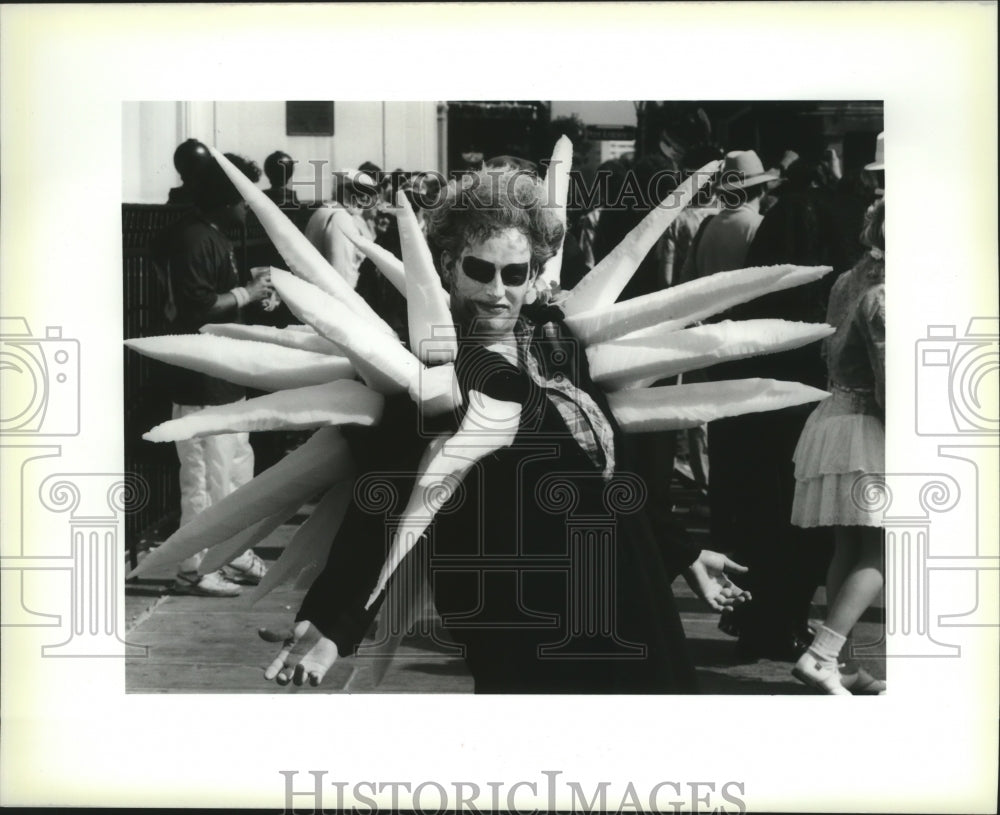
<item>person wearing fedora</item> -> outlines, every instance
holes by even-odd
[[[743,268],[747,251],[762,220],[762,216],[759,211],[761,200],[770,183],[781,178],[778,169],[766,170],[755,151],[732,151],[725,156],[716,189],[723,208],[719,214],[704,221],[685,262],[681,280],[690,280],[720,272]]]
[[[714,531],[750,569],[748,577],[754,599],[719,623],[725,632],[738,637],[737,652],[741,659],[795,660],[813,638],[809,628],[811,601],[825,574],[833,548],[833,535],[828,529],[800,529],[790,521],[796,482],[792,455],[812,407],[800,406],[720,420],[712,424],[714,508],[725,507],[726,515],[715,519]],[[850,269],[860,256],[837,216],[827,170],[822,162],[797,159],[787,168],[778,201],[765,215],[745,258],[746,267],[777,265],[830,266],[838,273]],[[802,382],[821,389],[827,388],[826,367],[818,343],[770,355],[731,361],[714,366],[710,373],[717,380],[758,378]],[[792,291],[774,292],[726,310],[719,318],[737,320],[777,319],[795,322],[824,322],[834,275],[829,275]]]
[[[731,551],[747,551],[748,542],[743,539],[749,529],[754,538],[766,536],[769,530],[755,515],[775,513],[761,508],[780,501],[780,496],[771,495],[778,487],[769,464],[780,452],[758,437],[764,428],[756,427],[747,434],[748,425],[734,419],[709,422],[707,431],[710,532],[713,545]],[[680,276],[681,282],[717,273],[747,267],[750,248],[764,219],[759,210],[765,193],[781,179],[781,170],[766,170],[755,151],[736,151],[727,154],[714,189],[722,208],[718,214],[710,215],[703,220],[688,252]],[[762,656],[795,659],[807,643],[806,635],[786,638],[768,630],[774,641],[761,648],[758,640],[751,644],[744,627],[755,614],[748,608],[724,617],[719,626],[726,632],[740,637],[740,657],[752,659]],[[709,380],[740,378],[725,372],[727,366],[717,366],[705,372],[694,372]],[[770,542],[754,539],[755,546],[770,546]],[[760,608],[773,599],[765,596],[756,606]]]
[[[876,195],[881,198],[884,194],[884,132],[880,132],[876,138],[876,143],[875,160],[865,166],[864,170],[877,174],[878,182],[878,187],[876,190]]]

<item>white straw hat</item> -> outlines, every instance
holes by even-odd
[[[865,165],[865,170],[872,171],[884,170],[884,132],[877,134],[876,142],[875,161]]]

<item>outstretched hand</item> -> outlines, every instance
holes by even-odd
[[[312,686],[318,686],[338,656],[338,649],[333,641],[323,636],[319,630],[307,620],[297,622],[292,632],[278,633],[265,628],[259,629],[258,635],[267,642],[283,642],[283,647],[277,656],[265,670],[264,677],[268,680],[276,679],[278,685],[286,685],[291,681],[299,687],[307,681]]]
[[[751,599],[750,593],[741,589],[729,579],[727,572],[746,573],[748,568],[739,564],[722,554],[709,550],[702,550],[697,560],[684,571],[685,578],[692,590],[714,610],[721,612],[729,610]]]

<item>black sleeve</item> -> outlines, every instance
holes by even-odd
[[[692,541],[686,529],[672,517],[668,519],[664,512],[651,512],[644,508],[643,512],[656,540],[663,560],[672,580],[696,560],[702,549]],[[641,477],[651,477],[637,461],[632,451],[642,444],[641,437],[631,444],[627,443],[625,435],[616,421],[604,393],[591,379],[586,357],[581,345],[577,350],[576,357],[577,372],[580,387],[589,393],[604,413],[615,432],[615,454],[619,471],[633,471]],[[562,347],[572,349],[574,344],[579,345],[566,331],[562,330],[562,342],[571,344]]]
[[[344,432],[361,472],[349,509],[331,547],[326,566],[311,586],[296,617],[296,621],[309,620],[328,638],[335,642],[341,656],[352,655],[375,619],[383,598],[379,598],[368,611],[363,608],[376,584],[391,542],[391,519],[401,513],[411,493],[417,466],[431,434],[447,430],[448,424],[440,421],[433,427],[420,428],[417,407],[406,394],[386,398],[382,421],[374,428],[345,428]],[[383,504],[382,497],[387,494],[393,496]]]
[[[224,318],[211,319],[209,313],[214,306],[218,295],[239,284],[230,262],[228,254],[223,246],[211,240],[198,239],[196,234],[183,234],[177,245],[172,248],[167,257],[172,287],[177,308],[185,325],[196,326],[215,321],[225,322],[232,319],[234,313],[227,313]]]
[[[360,473],[350,505],[331,547],[326,566],[310,587],[295,620],[308,620],[336,644],[342,656],[352,654],[370,627],[379,609],[379,600],[366,612],[364,607],[378,579],[391,538],[387,524],[404,507],[413,483],[413,475],[427,441],[418,434],[416,404],[405,394],[386,398],[382,418],[377,427],[344,427],[344,435],[359,466]],[[387,493],[378,487],[381,483],[392,497],[387,503],[381,500]]]
[[[308,620],[320,630],[324,636],[334,641],[341,656],[352,655],[374,620],[381,602],[380,597],[367,612],[364,608],[386,556],[385,537],[382,524],[373,516],[367,514],[353,501],[332,545],[326,567],[310,588],[296,617],[296,621]]]
[[[659,520],[654,525],[654,533],[659,544],[662,558],[667,568],[671,581],[696,561],[701,551],[700,547],[694,543],[686,530],[675,520]]]
[[[648,499],[646,505],[637,513],[645,516],[643,523],[652,536],[671,581],[698,558],[701,548],[692,539],[689,533],[668,508],[654,505]],[[619,431],[616,440],[617,471],[631,473],[647,483],[648,479],[663,477],[662,464],[649,455],[654,448],[646,437],[654,434],[640,434],[636,436],[626,436]]]
[[[471,390],[475,390],[497,400],[524,403],[527,397],[529,382],[527,375],[500,354],[475,344],[466,344],[461,346],[456,362],[456,374],[463,397]]]

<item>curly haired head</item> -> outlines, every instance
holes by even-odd
[[[554,209],[546,206],[547,192],[544,184],[528,172],[507,167],[497,167],[466,175],[448,185],[446,194],[425,212],[429,242],[436,266],[440,270],[442,252],[454,258],[460,256],[464,248],[474,243],[482,242],[511,228],[526,235],[531,248],[533,267],[537,270],[559,250],[564,231]]]
[[[223,207],[235,205],[243,200],[242,196],[230,180],[220,165],[213,158],[205,171],[199,186],[194,195],[195,204],[203,211],[210,211]],[[261,173],[260,168],[252,161],[236,154],[226,153],[225,157],[233,164],[248,178],[255,183],[259,180]]]
[[[861,234],[861,241],[864,245],[884,251],[885,247],[885,208],[884,199],[880,198],[874,202],[867,212],[865,218],[865,224]]]

